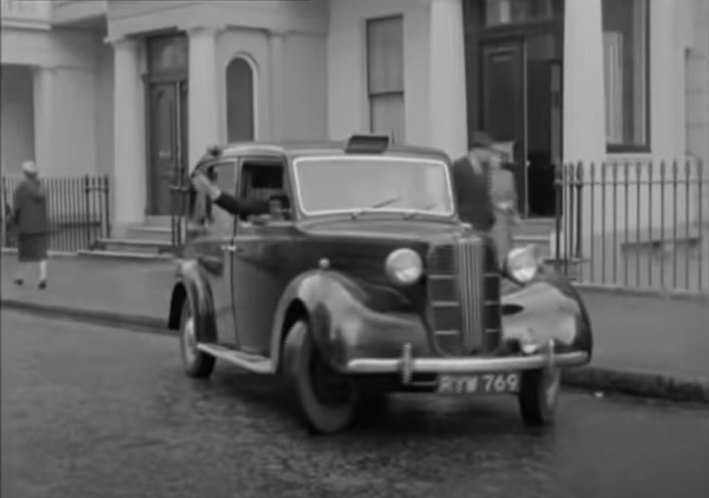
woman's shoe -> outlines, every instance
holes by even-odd
[[[39,289],[43,289],[42,290],[46,289],[47,285],[47,282],[45,281],[40,281],[39,284]]]

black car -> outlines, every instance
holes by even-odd
[[[180,332],[182,357],[187,376],[208,378],[217,358],[257,374],[285,376],[311,431],[330,434],[347,428],[361,407],[395,391],[435,392],[448,395],[514,394],[517,398],[525,422],[538,425],[551,423],[560,383],[560,368],[588,364],[592,355],[592,336],[589,319],[581,299],[566,279],[543,268],[533,247],[513,249],[508,255],[498,255],[490,234],[476,232],[458,219],[451,181],[451,162],[443,152],[433,149],[390,144],[386,137],[359,135],[347,141],[312,144],[235,144],[213,149],[195,168],[210,174],[220,186],[245,199],[270,199],[271,214],[235,219],[218,208],[211,209],[211,221],[189,237],[172,294],[169,327]]]

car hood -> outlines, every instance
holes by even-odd
[[[302,231],[306,234],[313,237],[332,239],[354,239],[360,241],[372,240],[397,242],[433,242],[452,238],[467,231],[460,223],[454,221],[426,220],[417,219],[403,220],[400,216],[396,218],[378,219],[371,219],[364,217],[357,219],[343,219],[311,221],[301,226]]]

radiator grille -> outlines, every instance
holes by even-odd
[[[443,353],[453,355],[464,355],[481,349],[483,345],[483,331],[485,327],[485,312],[484,314],[486,281],[485,268],[485,246],[483,240],[476,238],[463,238],[448,244],[435,246],[430,253],[428,268],[428,293],[431,304],[431,326],[433,330],[436,344]]]

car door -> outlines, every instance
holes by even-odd
[[[242,351],[268,356],[270,352],[271,332],[274,312],[284,288],[287,274],[285,270],[286,260],[284,255],[287,245],[287,234],[293,222],[276,222],[256,225],[252,220],[238,223],[234,240],[235,250],[231,275],[234,316]],[[267,160],[250,158],[244,158],[239,168],[240,176],[239,192],[242,197],[248,199],[258,198],[267,199],[270,193],[283,191],[283,180],[274,175],[264,184],[253,185],[252,178],[248,173],[249,168],[279,168],[278,164],[271,159]],[[280,175],[285,170],[280,166]]]
[[[237,341],[232,305],[231,276],[233,261],[234,231],[234,218],[227,212],[213,205],[204,198],[198,198],[191,214],[192,221],[202,224],[201,234],[192,242],[195,257],[206,276],[212,293],[218,340],[221,344],[236,345]],[[202,170],[209,171],[213,181],[222,191],[235,192],[236,184],[236,169],[238,164],[236,160],[223,160],[206,165]]]

